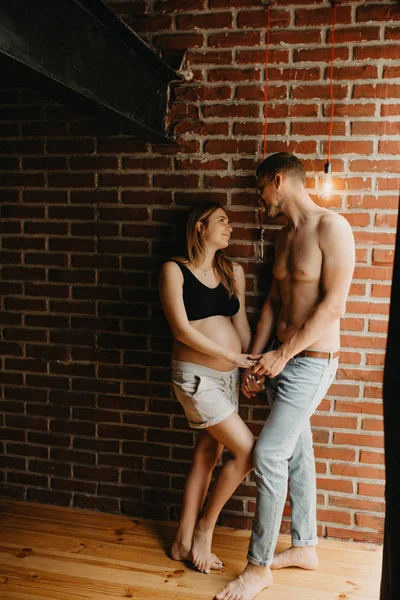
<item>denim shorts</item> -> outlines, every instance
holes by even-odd
[[[219,371],[201,365],[183,361],[172,360],[172,380],[174,392],[185,412],[190,428],[201,429],[220,423],[233,413],[238,411],[239,385],[239,369],[235,368],[231,371]]]

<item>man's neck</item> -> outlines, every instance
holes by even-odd
[[[296,229],[302,226],[307,221],[309,217],[316,214],[320,209],[312,200],[307,192],[304,189],[304,193],[300,193],[294,197],[291,198],[286,204],[283,211],[288,220],[289,227],[292,229]]]

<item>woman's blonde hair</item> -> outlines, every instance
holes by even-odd
[[[205,257],[205,249],[204,242],[201,230],[197,226],[198,222],[202,223],[207,227],[209,217],[218,209],[226,210],[218,202],[210,201],[195,206],[190,213],[187,223],[186,232],[186,245],[187,257],[177,257],[176,260],[183,263],[187,262],[197,266],[202,263]],[[214,255],[213,267],[221,282],[228,292],[230,297],[235,294],[235,282],[232,263],[219,248]]]

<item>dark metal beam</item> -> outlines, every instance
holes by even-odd
[[[28,77],[30,84],[35,80],[46,89],[54,90],[58,101],[62,101],[63,92],[68,105],[76,98],[78,103],[88,106],[98,106],[133,122],[140,138],[147,141],[170,142],[165,129],[169,82],[183,78],[178,72],[172,69],[159,57],[100,0],[2,0],[0,8],[0,56],[7,57],[10,71],[15,70],[19,77]]]
[[[400,403],[399,399],[400,391],[399,349],[400,329],[400,214],[398,220],[390,308],[389,326],[385,362],[383,394],[385,447],[386,485],[386,509],[383,558],[383,567],[381,585],[381,600],[398,600],[400,596],[400,504],[399,500],[400,490],[400,438],[399,434],[400,412]]]

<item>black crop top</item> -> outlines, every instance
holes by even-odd
[[[239,301],[236,295],[229,297],[229,293],[221,282],[214,288],[210,288],[202,283],[184,264],[174,261],[181,269],[184,278],[183,291],[183,299],[187,315],[189,321],[196,320],[218,315],[227,316],[233,316],[239,311],[240,305]]]

